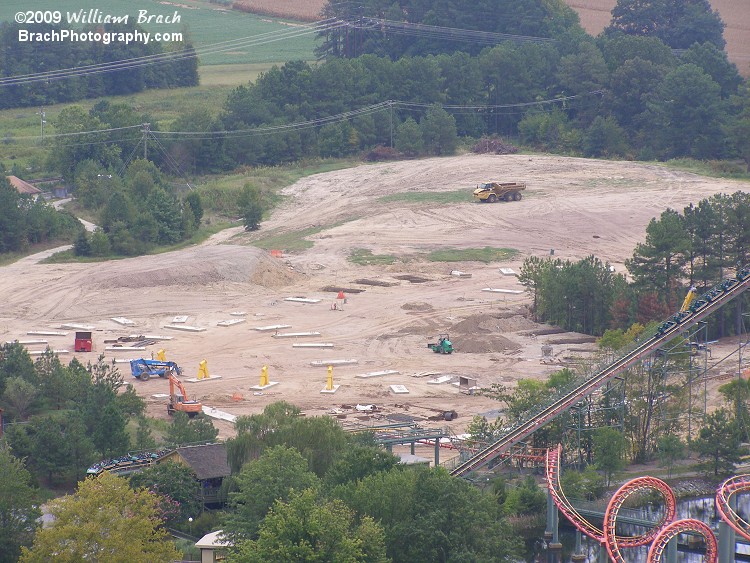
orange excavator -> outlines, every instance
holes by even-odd
[[[191,418],[202,412],[202,404],[195,400],[189,400],[187,393],[181,381],[173,374],[171,369],[167,367],[166,374],[169,380],[170,391],[169,398],[169,402],[167,406],[167,412],[171,415],[178,411],[185,412]]]

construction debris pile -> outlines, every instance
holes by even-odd
[[[514,154],[518,152],[518,148],[505,142],[501,139],[497,137],[483,137],[470,149],[477,154],[497,154],[501,155],[508,154]]]

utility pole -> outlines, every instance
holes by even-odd
[[[393,101],[389,99],[390,113],[390,147],[393,148]]]
[[[144,122],[142,131],[143,135],[144,151],[144,160],[148,160],[147,142],[148,140],[149,131],[150,123],[145,123]]]
[[[46,122],[45,118],[46,116],[46,112],[45,112],[43,107],[40,107],[40,109],[38,113],[40,116],[40,134],[42,141],[44,138],[44,129]]]

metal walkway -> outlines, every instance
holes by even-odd
[[[695,300],[688,310],[677,313],[661,324],[655,333],[647,339],[635,343],[617,359],[609,364],[596,368],[588,375],[583,376],[549,402],[529,412],[507,432],[486,448],[451,469],[450,473],[455,476],[464,476],[488,464],[504,454],[515,444],[527,438],[534,432],[545,425],[600,388],[619,374],[643,358],[651,354],[668,341],[674,338],[744,292],[750,285],[750,267],[746,266],[738,272],[736,277],[725,280]]]

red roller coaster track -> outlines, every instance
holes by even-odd
[[[746,539],[750,541],[750,524],[739,515],[730,505],[730,500],[732,495],[745,492],[750,492],[750,475],[739,475],[731,478],[723,482],[717,491],[715,500],[717,509],[722,519],[736,532]]]
[[[688,310],[677,313],[661,324],[654,335],[647,339],[638,343],[635,348],[627,352],[610,364],[584,379],[578,381],[573,389],[563,393],[551,402],[531,412],[497,440],[451,470],[452,475],[463,476],[488,464],[505,453],[515,444],[523,440],[539,429],[600,388],[620,373],[641,359],[651,354],[662,345],[696,324],[702,319],[743,293],[750,285],[750,267],[745,267],[737,273],[737,277],[725,280],[695,300]]]
[[[626,483],[616,491],[608,503],[604,517],[604,530],[600,530],[580,515],[565,496],[559,482],[560,461],[562,446],[548,449],[546,471],[548,489],[559,511],[579,530],[605,547],[611,561],[618,563],[626,563],[621,549],[650,545],[647,563],[659,563],[669,541],[677,535],[688,532],[698,533],[704,537],[706,544],[705,562],[716,563],[718,551],[716,538],[711,529],[704,523],[693,519],[674,520],[676,513],[676,503],[674,493],[664,481],[648,476],[634,479]],[[616,536],[615,533],[619,509],[631,495],[652,490],[660,493],[665,502],[664,512],[660,520],[652,528],[639,536]],[[728,508],[728,498],[735,492],[750,490],[750,481],[747,476],[743,478],[734,478],[725,482],[717,493],[717,498],[722,491],[730,491],[726,496]],[[735,479],[742,479],[742,484],[737,483],[736,487],[727,484]],[[722,512],[722,517],[731,525]]]

